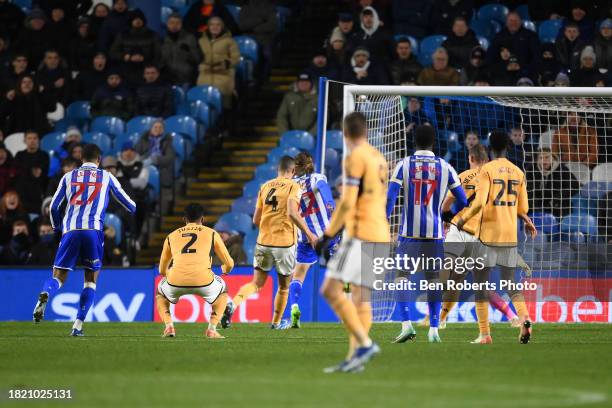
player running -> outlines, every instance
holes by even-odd
[[[360,371],[371,358],[380,352],[380,347],[368,337],[372,319],[372,308],[369,300],[374,281],[372,270],[363,269],[362,260],[367,261],[371,254],[364,242],[383,243],[388,244],[390,239],[389,226],[385,213],[385,200],[388,176],[388,165],[383,155],[367,142],[368,131],[365,116],[357,111],[345,116],[343,126],[345,143],[350,152],[344,162],[344,172],[345,178],[341,201],[332,216],[331,221],[317,247],[318,254],[328,249],[335,236],[344,228],[344,236],[338,250],[330,260],[321,292],[349,333],[349,350],[347,359],[335,366],[327,368],[323,372],[347,372]],[[351,283],[352,296],[350,301],[344,294],[344,283]]]
[[[278,277],[278,288],[274,301],[274,311],[271,329],[287,329],[291,326],[285,321],[281,321],[287,302],[292,271],[295,265],[296,237],[296,225],[305,235],[308,242],[313,246],[317,239],[316,235],[312,233],[299,213],[300,194],[301,190],[297,182],[292,179],[295,171],[295,160],[288,156],[282,156],[278,168],[278,177],[263,184],[260,189],[253,219],[253,223],[260,228],[254,255],[254,272],[253,281],[242,286],[232,302],[228,302],[222,321],[222,327],[228,327],[235,309],[252,294],[259,292],[264,285],[271,269],[275,266]]]
[[[183,295],[192,294],[199,295],[212,306],[212,310],[205,336],[212,339],[223,339],[224,337],[217,332],[217,326],[226,306],[228,297],[225,283],[223,279],[214,274],[211,269],[213,251],[221,261],[221,270],[224,275],[228,274],[234,266],[234,262],[218,233],[212,229],[203,225],[204,219],[204,209],[200,204],[192,203],[186,206],[184,212],[185,226],[177,229],[168,235],[164,243],[160,259],[159,270],[163,278],[158,284],[156,299],[159,314],[165,324],[165,328],[162,337],[175,337],[175,331],[170,312],[170,303],[176,304]]]
[[[404,195],[402,221],[397,252],[401,256],[410,255],[442,260],[444,255],[443,240],[443,224],[441,216],[441,208],[444,198],[449,190],[457,200],[457,211],[467,205],[467,199],[459,178],[451,165],[433,153],[435,138],[435,131],[429,124],[416,127],[414,143],[417,150],[414,154],[403,159],[395,167],[389,188],[386,208],[388,217],[390,216],[401,188]],[[439,291],[431,290],[427,292],[430,327],[427,341],[435,343],[441,341],[438,330],[441,301]],[[393,342],[402,343],[415,338],[416,332],[410,320],[410,308],[406,293],[401,293],[397,304],[400,309],[402,321],[401,331]],[[428,282],[435,283],[440,281],[440,271],[435,269],[435,265],[430,266],[426,265],[423,269]],[[405,273],[413,273],[417,271],[400,271],[400,279],[410,279]]]
[[[110,195],[131,214],[137,209],[135,203],[123,190],[117,179],[107,171],[98,168],[101,160],[101,149],[95,144],[86,144],[82,150],[83,165],[79,168],[66,173],[61,180],[51,202],[50,208],[51,222],[55,231],[63,233],[53,265],[53,275],[45,281],[33,313],[33,320],[38,323],[43,319],[46,306],[55,293],[65,282],[68,274],[80,261],[85,268],[84,279],[84,287],[81,293],[77,315],[70,336],[83,336],[83,323],[94,301],[97,277],[102,266],[104,237],[104,218]],[[60,213],[65,206],[63,219]]]
[[[495,266],[500,266],[502,280],[513,280],[518,261],[517,238],[518,217],[527,218],[528,202],[525,175],[519,168],[506,159],[506,150],[509,143],[508,135],[502,131],[493,131],[489,139],[491,152],[493,159],[481,167],[478,185],[476,189],[476,197],[468,211],[457,219],[456,228],[461,231],[469,220],[482,212],[478,237],[483,245],[479,246],[478,256],[484,259],[484,269],[474,269],[474,282],[483,284],[488,280],[490,269]],[[532,324],[524,298],[519,290],[509,290],[510,297],[522,322],[518,341],[524,345],[530,341],[532,330]],[[487,292],[479,289],[476,293],[476,310],[478,318],[481,340],[488,341],[490,334]],[[532,223],[527,222],[524,229],[534,237],[537,233]]]
[[[301,187],[300,211],[310,231],[318,237],[322,236],[329,223],[332,213],[335,208],[335,203],[325,175],[314,172],[314,163],[311,155],[306,152],[301,152],[295,158],[295,179]],[[300,328],[300,319],[301,313],[298,304],[303,283],[310,266],[318,261],[318,257],[314,249],[304,234],[299,233],[297,248],[296,264],[293,272],[293,276],[289,288],[289,301],[291,308],[291,328]]]

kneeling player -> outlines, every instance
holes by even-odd
[[[160,273],[163,277],[158,286],[156,299],[159,314],[165,324],[164,337],[175,337],[175,332],[170,313],[170,303],[176,304],[181,296],[189,294],[199,295],[212,305],[212,311],[205,336],[214,339],[225,338],[217,332],[217,325],[227,303],[226,283],[211,270],[213,250],[222,262],[221,267],[223,274],[227,274],[232,270],[234,263],[218,233],[212,229],[203,225],[203,207],[199,204],[193,203],[186,206],[184,214],[184,220],[186,225],[170,233],[164,242],[159,267]]]

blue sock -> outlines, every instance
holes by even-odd
[[[399,309],[400,313],[401,321],[409,321],[411,320],[410,315],[410,307],[409,302],[405,301],[397,301],[397,306]]]
[[[430,327],[435,328],[439,327],[439,319],[441,307],[441,302],[439,301],[428,301],[429,317],[430,323]]]
[[[57,278],[53,277],[49,277],[44,283],[41,292],[45,292],[48,293],[48,298],[50,299],[61,286],[61,282]]]
[[[96,284],[86,284],[89,286],[84,287],[81,294],[79,304],[79,309],[77,315],[77,320],[84,321],[86,317],[89,310],[94,303]]]
[[[302,282],[298,280],[292,280],[290,284],[289,291],[289,303],[292,307],[294,304],[298,304],[301,293],[302,287]]]

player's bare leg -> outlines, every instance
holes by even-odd
[[[162,337],[170,337],[172,338],[176,336],[175,330],[173,324],[170,311],[170,304],[169,300],[165,298],[161,293],[157,293],[156,298],[156,302],[158,313],[160,317],[164,323],[165,327],[163,332]]]
[[[490,334],[490,329],[488,313],[489,304],[488,291],[484,290],[477,290],[475,294],[476,306],[476,311],[479,329],[479,336],[471,342],[474,344],[492,344],[492,338]],[[473,273],[474,275],[474,283],[478,283],[482,284],[486,283],[489,277],[490,268],[486,268],[479,269],[475,269]]]
[[[289,287],[291,279],[291,276],[286,276],[278,274],[278,287],[277,292],[274,299],[274,309],[272,322],[271,327],[273,329],[285,329],[291,327],[287,324],[281,324],[281,320],[285,310],[287,303],[289,292]]]
[[[44,319],[45,310],[48,302],[58,289],[62,287],[67,278],[68,270],[57,268],[53,268],[52,277],[46,280],[43,286],[43,288],[39,295],[37,303],[33,312],[33,320],[37,323]]]
[[[527,306],[525,300],[521,291],[513,290],[508,292],[512,302],[516,310],[521,323],[520,325],[519,340],[520,344],[527,344],[530,340],[532,332],[532,324]],[[504,267],[500,266],[501,274],[502,279],[514,281],[515,268]]]
[[[300,328],[300,321],[301,313],[298,302],[301,293],[301,289],[307,273],[311,265],[309,264],[296,263],[295,267],[292,274],[292,278],[289,289],[289,294],[291,310],[291,328]]]
[[[211,304],[212,310],[209,322],[208,327],[205,333],[206,337],[213,339],[221,339],[226,338],[217,332],[217,327],[218,323],[219,325],[220,318],[223,314],[227,304],[228,296],[226,292],[224,292]]]
[[[232,302],[228,302],[221,319],[221,324],[224,329],[230,326],[233,314],[240,304],[250,296],[260,291],[265,284],[269,273],[254,267],[253,280],[240,288],[238,294],[233,298]]]
[[[82,326],[89,310],[94,302],[97,279],[100,271],[94,271],[86,269],[84,275],[84,287],[81,293],[77,315],[70,335],[78,337],[83,336]]]

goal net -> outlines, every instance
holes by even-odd
[[[433,87],[342,86],[342,116],[354,111],[363,112],[369,123],[369,141],[383,153],[392,169],[398,161],[414,151],[412,140],[415,126],[427,123],[435,128],[437,137],[434,153],[446,159],[459,173],[469,168],[468,147],[478,143],[487,146],[490,131],[503,130],[509,134],[508,158],[525,171],[529,198],[529,215],[540,232],[534,240],[526,236],[521,222],[518,233],[520,253],[532,270],[516,270],[515,283],[531,284],[533,289],[523,290],[533,319],[548,322],[612,322],[611,304],[612,288],[611,257],[608,242],[612,242],[612,161],[608,152],[612,139],[612,90],[604,88],[452,87]],[[375,291],[372,299],[375,321],[392,320],[395,301],[392,293]],[[449,317],[449,321],[474,321],[473,294],[463,293],[458,307]],[[396,235],[400,222],[401,202],[397,205],[391,220],[392,232]],[[331,131],[327,131],[322,150],[322,162],[325,162],[328,141]],[[491,311],[492,320],[504,320],[502,313]],[[326,171],[338,174],[339,169],[327,166]],[[501,289],[497,292],[504,297],[508,295]],[[417,306],[416,310],[424,311],[425,307]],[[334,98],[338,104],[337,89]]]

